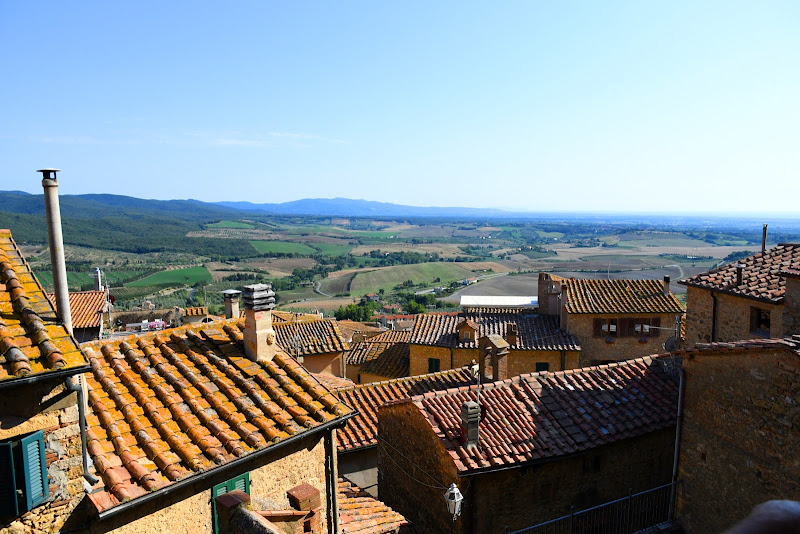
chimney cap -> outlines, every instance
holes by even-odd
[[[275,293],[272,291],[271,284],[261,284],[244,286],[243,297],[245,308],[257,311],[266,310],[270,310],[275,308]]]
[[[46,173],[53,172],[58,172],[62,171],[60,169],[50,168],[45,168],[35,171],[38,172]]]
[[[221,291],[225,298],[233,298],[241,294],[242,292],[238,290],[232,289],[228,289]]]

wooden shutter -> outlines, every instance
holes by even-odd
[[[660,336],[660,329],[661,323],[660,318],[652,318],[650,322],[651,327],[650,330],[650,337],[656,338]]]
[[[594,337],[603,337],[606,335],[603,331],[603,326],[605,323],[605,319],[600,319],[598,318],[593,320],[593,333]]]
[[[246,473],[229,481],[230,486],[228,491],[233,491],[235,488],[249,494],[249,475],[250,474]]]
[[[25,489],[25,493],[27,509],[30,510],[47,500],[49,496],[49,486],[45,456],[44,440],[42,431],[38,431],[20,440],[20,446],[24,471]]]
[[[634,337],[638,334],[635,331],[635,325],[638,320],[631,318],[623,318],[619,320],[619,330],[618,337]]]
[[[15,517],[19,516],[15,478],[15,474],[12,450],[12,443],[7,442],[5,443],[0,443],[0,518]]]
[[[228,492],[227,482],[217,485],[212,488],[212,504],[213,526],[214,532],[215,534],[219,532],[218,521],[218,517],[216,509],[216,504],[215,499],[220,496]]]

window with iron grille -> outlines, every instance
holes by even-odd
[[[45,450],[43,432],[38,431],[24,437],[8,441],[0,442],[0,518],[17,517],[45,502],[49,496],[49,486],[45,456]]]

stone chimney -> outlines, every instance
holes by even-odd
[[[49,245],[57,315],[70,334],[72,333],[71,313],[69,303],[68,286],[65,262],[62,229],[58,191],[58,184],[56,174],[60,169],[48,168],[37,170],[43,174],[42,184],[43,188],[48,229]]]
[[[479,339],[479,372],[482,380],[498,381],[508,379],[507,362],[507,357],[509,353],[509,343],[501,336],[496,334],[492,334]],[[492,372],[490,376],[487,372],[487,361],[488,359]]]
[[[241,291],[232,289],[228,289],[221,292],[223,295],[225,307],[225,319],[238,318],[239,316],[239,298]]]
[[[735,284],[737,287],[743,284],[743,270],[745,266],[744,264],[738,263],[740,264],[736,264],[736,284]]]
[[[560,290],[558,283],[554,281],[549,273],[539,273],[538,282],[538,303],[540,315],[559,315],[560,313],[558,298]]]
[[[461,407],[461,444],[468,448],[476,448],[479,444],[479,426],[481,418],[481,409],[479,404],[474,401],[465,401]]]
[[[274,293],[269,284],[256,284],[244,287],[243,296],[245,311],[245,328],[243,333],[245,353],[248,358],[254,361],[261,362],[271,361],[277,352],[276,336],[272,326],[271,310],[275,307]]]
[[[666,274],[663,278],[663,294],[665,295],[669,295],[670,293],[670,276]]]
[[[506,334],[505,339],[507,343],[511,346],[516,346],[518,342],[518,327],[516,323],[510,323],[506,325]]]

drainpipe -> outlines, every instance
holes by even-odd
[[[79,423],[82,446],[82,463],[85,480],[92,486],[98,482],[98,479],[89,473],[88,462],[89,458],[87,448],[86,425],[84,392],[80,381],[75,380],[74,376],[65,377],[65,384],[67,391],[76,392],[79,411]]]
[[[683,410],[685,383],[685,371],[682,364],[679,370],[679,392],[676,423],[676,431],[673,468],[672,477],[672,485],[670,493],[669,522],[673,519],[676,500],[678,473],[680,450],[681,433],[683,416]]]
[[[73,333],[69,303],[67,278],[66,271],[58,191],[58,184],[56,176],[58,169],[47,168],[36,171],[42,173],[43,177],[42,182],[48,228],[49,247],[58,319],[60,319],[69,333]]]
[[[338,490],[337,453],[335,442],[335,429],[332,429],[325,433],[324,442],[326,461],[326,482],[328,498],[327,503],[328,524],[330,527],[327,532],[339,533],[339,527]]]

